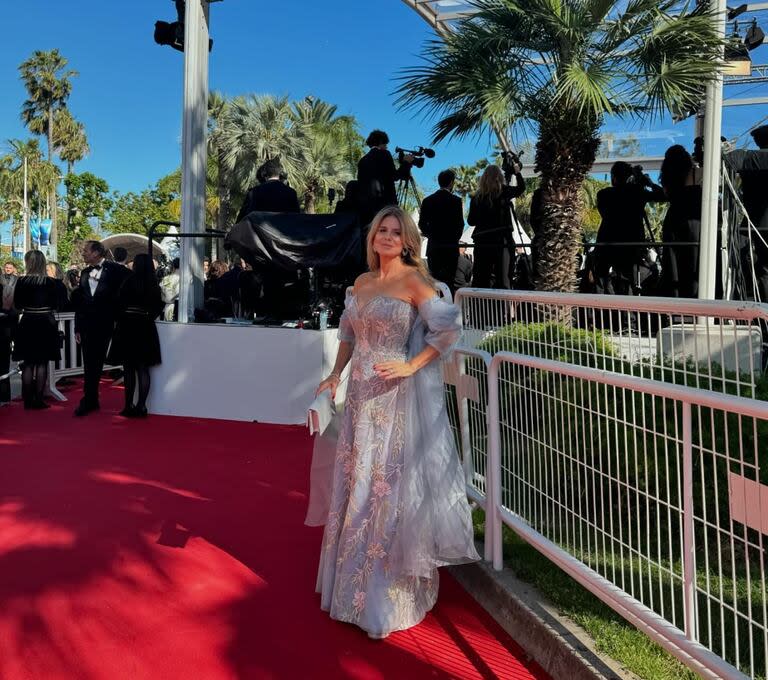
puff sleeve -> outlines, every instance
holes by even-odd
[[[418,309],[426,328],[424,341],[439,352],[441,356],[449,354],[454,348],[459,339],[461,331],[461,312],[457,306],[444,301],[437,296],[422,303]]]
[[[352,292],[352,288],[351,287],[347,289],[345,300],[345,308],[340,318],[339,322],[338,337],[339,341],[344,342],[354,343],[355,339],[354,330],[351,320],[350,306],[354,303],[354,298]]]

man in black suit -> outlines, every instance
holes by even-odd
[[[100,241],[86,241],[83,247],[82,256],[87,267],[82,271],[79,288],[73,293],[75,312],[75,325],[76,341],[81,345],[84,369],[84,396],[75,411],[75,416],[82,416],[99,409],[99,383],[107,352],[114,328],[116,315],[116,298],[121,285],[131,272],[124,266],[105,260],[105,248]]]
[[[241,221],[251,212],[257,211],[264,212],[299,213],[300,207],[296,191],[284,183],[280,177],[282,170],[278,160],[268,160],[259,170],[259,175],[264,177],[264,181],[249,190],[237,218],[237,222]]]
[[[389,141],[388,135],[383,131],[374,129],[366,140],[366,145],[370,147],[369,151],[358,163],[357,175],[360,205],[359,214],[362,226],[369,224],[378,211],[385,207],[397,204],[395,181],[408,179],[414,158],[411,154],[403,155],[401,164],[397,169],[392,155],[387,149]]]
[[[419,226],[421,232],[428,238],[427,249],[427,256],[430,272],[436,280],[446,283],[455,293],[455,278],[459,256],[459,242],[464,229],[463,205],[460,197],[452,193],[456,175],[452,170],[445,170],[438,174],[439,190],[423,200],[420,211]]]

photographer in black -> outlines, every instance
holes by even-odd
[[[257,177],[260,183],[250,189],[244,200],[236,221],[240,222],[251,212],[257,211],[266,212],[299,213],[301,211],[296,191],[283,182],[282,175],[282,168],[278,159],[271,159],[262,165],[257,172]]]
[[[640,243],[647,241],[645,230],[647,218],[645,209],[648,202],[660,202],[666,200],[663,189],[651,181],[648,175],[642,173],[642,166],[634,166],[619,160],[611,167],[611,186],[600,190],[597,195],[597,207],[602,219],[597,235],[597,246],[595,250],[595,274],[600,292],[625,295],[634,293],[638,278],[638,266],[642,263],[646,250]]]
[[[357,174],[359,197],[359,209],[360,221],[363,226],[368,225],[379,210],[386,206],[397,205],[397,197],[395,185],[396,180],[407,180],[410,176],[411,168],[415,157],[411,154],[403,154],[400,158],[400,166],[396,167],[392,155],[388,150],[389,136],[381,130],[373,130],[366,140],[366,145],[371,148],[368,153],[359,160]]]
[[[512,201],[525,191],[525,181],[521,173],[521,164],[518,157],[510,152],[505,152],[504,157],[505,172],[497,165],[488,166],[481,177],[476,194],[471,198],[467,222],[475,228],[472,236],[475,246],[474,253],[475,257],[473,283],[474,287],[505,289],[510,288],[509,257],[514,257],[515,246],[512,231],[513,223],[517,222]],[[509,185],[513,176],[517,179],[515,185]]]

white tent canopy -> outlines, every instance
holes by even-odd
[[[147,254],[149,241],[148,237],[144,235],[128,233],[111,235],[101,240],[102,244],[106,248],[114,253],[115,248],[120,247],[126,248],[128,252],[128,261],[133,260],[136,254]],[[152,241],[153,257],[157,258],[162,255],[167,257],[168,253],[162,245]]]

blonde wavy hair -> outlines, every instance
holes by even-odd
[[[476,199],[484,200],[489,202],[501,195],[504,187],[504,176],[500,167],[496,165],[489,165],[483,173],[479,181],[477,191],[475,195]]]
[[[434,283],[426,265],[421,256],[421,249],[422,245],[420,232],[411,216],[401,208],[397,206],[388,206],[379,211],[372,220],[367,238],[367,262],[370,272],[377,272],[380,268],[379,254],[374,251],[373,244],[378,229],[385,218],[390,217],[395,217],[401,225],[401,237],[406,254],[401,257],[404,264],[416,269],[433,288]]]

